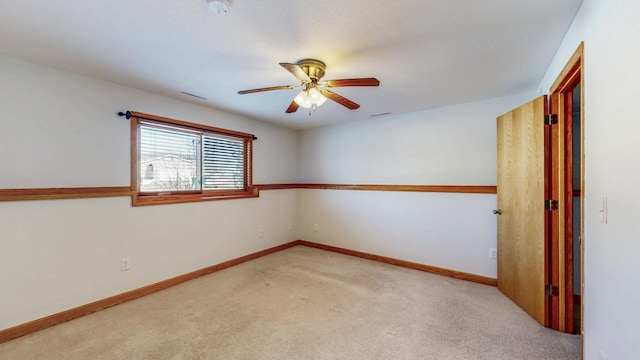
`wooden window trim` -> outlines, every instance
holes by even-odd
[[[185,203],[205,201],[238,199],[259,197],[259,189],[252,185],[252,143],[255,138],[253,134],[224,129],[200,124],[132,111],[130,115],[131,147],[131,184],[132,206],[138,206]],[[245,154],[245,171],[244,175],[245,183],[245,190],[236,189],[230,190],[208,190],[181,192],[153,193],[146,193],[138,191],[139,163],[139,123],[149,121],[162,123],[176,127],[234,137],[244,140]]]

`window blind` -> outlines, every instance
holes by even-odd
[[[244,139],[230,137],[218,135],[204,134],[202,143],[203,161],[202,170],[203,190],[234,189],[243,189],[246,187],[245,168],[245,143]]]
[[[139,169],[140,173],[138,177],[139,181],[138,188],[140,192],[167,192],[200,190],[200,134],[174,128],[155,126],[150,124],[140,123]]]

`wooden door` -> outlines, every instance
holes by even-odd
[[[545,147],[545,132],[544,117],[547,112],[547,96],[542,96],[497,118],[497,156],[498,160],[497,193],[497,205],[501,212],[498,218],[498,258],[498,289],[516,303],[541,324],[548,326],[545,290],[547,258],[545,212],[544,200],[546,196]]]

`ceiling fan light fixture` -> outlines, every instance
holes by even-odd
[[[300,106],[304,108],[309,108],[313,107],[315,108],[323,104],[327,99],[317,88],[313,87],[313,88],[306,90],[301,91],[293,100]]]
[[[312,104],[317,106],[321,106],[327,99],[315,86],[308,91],[309,93],[308,95]]]
[[[304,108],[310,108],[312,105],[309,95],[307,90],[304,90],[295,96],[294,100],[298,105]]]

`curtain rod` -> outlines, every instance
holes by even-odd
[[[133,116],[131,112],[132,111],[126,110],[128,111],[124,112],[121,111],[117,113],[118,116],[123,117],[123,115],[126,119],[130,119]],[[158,121],[158,119],[151,118],[142,116],[136,115],[136,117],[149,120]],[[253,140],[257,140],[258,138],[254,135],[252,135]]]

